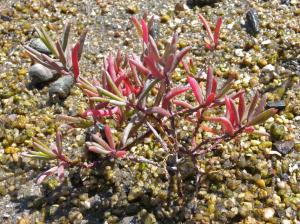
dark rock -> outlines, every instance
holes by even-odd
[[[9,16],[4,15],[0,15],[0,19],[4,21],[11,21],[12,18]]]
[[[64,99],[69,95],[71,87],[73,86],[75,81],[72,75],[66,75],[61,77],[51,84],[49,88],[49,96],[50,100],[52,103],[56,103]]]
[[[285,102],[282,100],[278,100],[280,101],[271,101],[267,102],[266,107],[267,109],[271,108],[275,108],[279,110],[284,110],[286,106]]]
[[[281,4],[290,5],[290,0],[281,0]]]
[[[57,72],[50,69],[40,64],[34,64],[34,65],[30,67],[29,72],[28,71],[30,79],[33,86],[38,87],[49,82],[54,80],[57,76]]]
[[[194,6],[198,6],[200,7],[208,5],[212,5],[218,2],[221,2],[221,0],[187,0],[187,5],[191,8],[196,7]]]
[[[249,34],[254,35],[258,34],[259,32],[259,20],[257,12],[255,9],[250,9],[246,14],[246,19],[245,24],[246,30]]]
[[[282,63],[282,66],[290,72],[295,74],[299,76],[300,76],[300,59],[293,59],[291,60],[287,60]]]
[[[276,141],[273,145],[274,150],[275,150],[284,155],[285,155],[291,152],[294,148],[294,143],[295,145],[294,141]]]
[[[41,53],[43,53],[49,55],[51,54],[51,52],[40,38],[35,38],[34,40],[33,38],[29,44],[30,47],[36,50]]]
[[[138,213],[140,209],[140,205],[137,201],[137,203],[130,203],[126,208],[126,214],[129,215],[133,215]]]

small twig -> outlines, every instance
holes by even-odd
[[[165,142],[154,128],[148,121],[146,123],[147,125],[153,133],[156,138],[157,138],[164,149],[166,151],[168,151],[167,143]]]

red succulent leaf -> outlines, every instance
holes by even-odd
[[[223,117],[204,117],[204,119],[212,122],[220,123],[222,126],[223,130],[225,133],[230,135],[231,136],[235,135],[234,134],[234,129],[232,124],[227,118]]]
[[[247,121],[249,121],[251,119],[254,112],[254,110],[256,106],[257,102],[259,98],[259,94],[258,90],[255,94],[255,95],[252,100],[248,110]]]
[[[245,128],[245,133],[249,133],[248,134],[252,133],[255,129],[253,126],[249,126]]]
[[[149,55],[150,55],[156,59],[154,60],[158,62],[160,60],[159,51],[155,42],[151,35],[149,35]]]
[[[234,108],[233,110],[232,105],[230,102],[230,100],[226,95],[224,100],[225,100],[226,109],[226,113],[227,117],[229,117],[231,123],[234,124],[235,120]]]
[[[229,101],[232,109],[234,113],[234,126],[236,126],[240,125],[240,118],[239,116],[238,109],[237,109],[235,104],[233,100],[229,98]]]
[[[111,131],[110,127],[107,125],[105,125],[104,130],[105,131],[105,135],[109,144],[110,148],[115,149],[115,145]]]
[[[174,70],[182,60],[183,58],[192,48],[193,47],[190,46],[186,47],[183,49],[177,54],[175,56],[172,67],[171,66],[170,72],[174,71]]]
[[[163,116],[167,116],[167,117],[171,116],[170,112],[163,108],[161,107],[155,106],[153,107],[152,107],[146,110],[145,113],[148,114],[152,114],[156,113],[161,115]]]
[[[178,100],[172,100],[173,103],[178,106],[182,106],[181,107],[190,109],[194,107],[190,104],[184,101]]]
[[[207,98],[205,104],[207,106],[208,106],[214,102],[215,100],[216,94],[214,93],[210,93],[210,94]]]
[[[64,167],[65,169],[63,161],[61,164],[60,162],[60,166],[59,164],[57,171],[57,174],[59,181],[63,181],[65,177],[65,174],[64,169],[65,171]]]
[[[217,89],[217,85],[218,83],[216,78],[214,77],[213,76],[212,87],[212,93],[216,94]]]
[[[166,95],[163,100],[162,107],[165,109],[167,109],[172,98],[176,97],[176,96],[181,94],[185,92],[191,88],[188,86],[178,86],[180,87],[176,87],[169,91]]]
[[[124,150],[120,151],[116,151],[115,154],[116,157],[121,158],[125,157],[126,153],[126,151],[122,151]]]
[[[80,43],[78,43],[80,42],[76,43],[74,47],[72,48],[72,52],[71,56],[72,58],[72,62],[73,70],[74,78],[77,82],[77,80],[79,76],[79,70],[78,59],[78,55],[80,47]]]
[[[264,110],[267,98],[266,94],[265,96],[264,94],[260,101],[257,107],[256,108],[254,113],[253,116],[255,116],[262,112],[264,111],[262,110]]]
[[[123,60],[122,53],[120,49],[118,49],[118,50],[115,62],[116,67],[117,71],[118,73],[121,66],[122,60]]]
[[[219,17],[217,21],[216,27],[214,33],[214,43],[216,47],[218,44],[219,37],[220,35],[220,31],[222,23],[222,17]]]
[[[148,32],[148,27],[145,21],[142,19],[141,24],[143,32],[143,39],[146,44],[148,44],[149,33]]]
[[[95,108],[97,110],[99,110],[108,106],[109,103],[107,102],[101,102],[97,104],[96,103]]]
[[[240,94],[239,97],[239,103],[238,110],[240,121],[241,123],[243,120],[243,119],[245,111],[246,106],[244,92]]]
[[[55,175],[53,174],[57,171],[58,167],[59,166],[54,166],[56,167],[53,167],[44,172],[39,176],[37,180],[37,184],[41,184],[45,179],[46,178],[49,176]]]
[[[110,76],[114,82],[116,80],[116,76],[115,65],[115,58],[111,55],[110,54],[107,60],[108,64],[108,66],[107,71]]]
[[[214,41],[214,37],[209,25],[207,21],[202,15],[201,13],[199,16],[199,18],[207,32],[209,38],[212,42]]]
[[[139,36],[142,37],[143,35],[143,31],[139,22],[136,18],[136,17],[133,16],[132,19],[133,22]]]
[[[188,62],[185,62],[183,59],[181,62],[186,72],[190,75],[191,74],[190,70],[190,66],[186,63]]]
[[[191,87],[195,97],[199,104],[203,104],[203,99],[200,87],[196,80],[191,76],[189,76],[188,79],[188,83],[189,83]]]
[[[129,59],[129,63],[134,65],[140,73],[141,73],[145,76],[147,76],[151,73],[149,69],[144,66],[138,59]]]
[[[163,77],[163,76],[155,64],[155,61],[153,57],[147,56],[144,59],[145,63],[150,70],[152,75],[159,79],[162,79]]]
[[[209,66],[208,69],[207,75],[206,90],[206,97],[207,97],[211,94],[212,90],[213,82],[213,70],[211,66]]]
[[[164,75],[166,75],[170,72],[173,72],[171,71],[175,57],[174,54],[170,54],[167,59],[166,62],[166,64],[165,64],[163,72],[164,72]]]

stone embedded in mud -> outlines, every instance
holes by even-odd
[[[254,9],[250,9],[246,14],[246,19],[245,24],[246,30],[249,34],[254,35],[258,34],[260,29],[259,28],[259,19],[257,13],[258,12]]]
[[[49,88],[49,96],[50,100],[52,103],[56,103],[64,99],[69,95],[71,87],[73,86],[75,81],[72,75],[66,75],[61,77],[51,84]]]
[[[51,52],[40,38],[34,38],[36,39],[32,39],[29,44],[30,47],[36,50],[41,53],[43,53],[49,55],[51,54]]]
[[[32,85],[37,86],[44,84],[53,80],[57,77],[57,72],[46,67],[40,64],[35,64],[29,68],[29,75]]]

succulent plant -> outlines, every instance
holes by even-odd
[[[140,162],[145,162],[165,167],[180,176],[179,164],[185,159],[190,159],[197,168],[197,161],[208,152],[217,148],[219,143],[233,139],[242,133],[249,133],[255,130],[254,125],[264,122],[278,111],[272,108],[265,111],[264,106],[266,101],[265,97],[260,98],[257,92],[247,107],[244,91],[235,92],[231,88],[234,80],[230,79],[220,88],[212,67],[208,67],[207,73],[203,72],[201,78],[206,81],[198,82],[200,73],[195,68],[192,60],[185,59],[192,47],[187,47],[177,51],[178,35],[175,33],[163,52],[159,51],[156,42],[149,33],[149,26],[143,18],[140,23],[134,16],[133,22],[142,41],[142,53],[140,58],[136,54],[123,55],[119,50],[115,56],[111,54],[104,59],[100,77],[94,77],[90,81],[80,75],[78,63],[82,47],[80,40],[73,48],[71,53],[72,67],[62,66],[58,67],[53,60],[41,54],[39,61],[50,67],[55,68],[62,74],[72,74],[78,86],[86,96],[90,106],[80,117],[74,117],[59,115],[59,119],[64,120],[70,128],[75,127],[85,128],[107,122],[111,125],[104,125],[104,134],[100,132],[91,135],[90,139],[86,142],[87,149],[106,158],[120,158]],[[150,135],[156,138],[158,142],[168,155],[172,155],[174,161],[171,165],[158,163],[129,153],[131,147],[141,142]],[[209,35],[211,42],[206,42],[206,46],[213,51],[217,45],[222,21],[220,17],[213,35],[204,17],[199,15]],[[173,78],[173,73],[180,73],[187,78],[185,83],[178,84]],[[189,127],[187,133],[190,139],[189,145],[186,141],[180,134],[183,124]],[[51,159],[57,159],[59,165],[62,161],[72,166],[72,162],[63,160],[55,154],[49,153]],[[216,136],[206,138],[201,136],[202,131],[211,133]],[[64,58],[59,52],[60,45],[58,43],[57,54],[62,62]],[[118,133],[118,135],[114,135],[111,129]],[[180,69],[180,64],[185,69]],[[33,51],[34,56],[38,56]],[[41,149],[38,145],[34,145]]]

